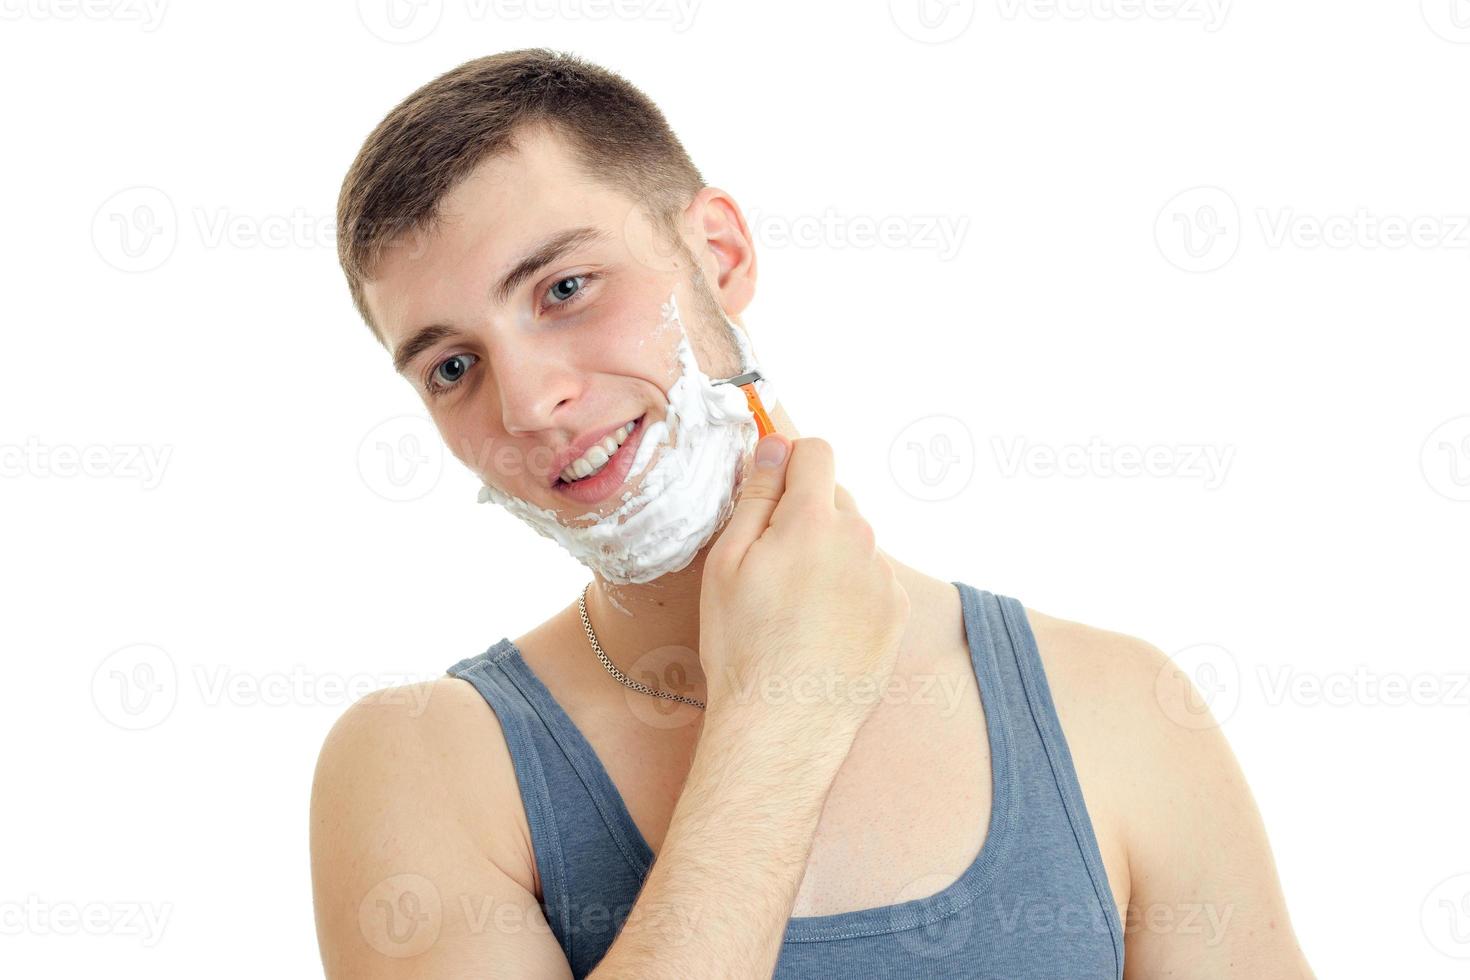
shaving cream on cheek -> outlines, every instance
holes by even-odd
[[[629,471],[629,484],[637,489],[625,491],[618,506],[604,517],[592,511],[564,524],[553,510],[541,508],[489,485],[481,487],[479,501],[494,501],[547,538],[555,540],[575,558],[610,583],[642,584],[685,568],[729,518],[757,436],[753,416],[739,387],[713,384],[700,369],[680,317],[674,293],[663,306],[656,336],[669,329],[679,334],[675,352],[679,373],[668,393],[664,417],[647,425]],[[748,358],[748,349],[737,330],[737,343]]]
[[[726,316],[724,320],[739,351],[741,366],[737,373],[741,374],[758,369],[748,337],[742,327],[736,324]],[[774,410],[778,404],[778,398],[773,385],[764,376],[755,383],[755,390],[768,414]]]

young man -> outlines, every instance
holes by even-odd
[[[756,290],[755,248],[736,201],[703,181],[653,103],[619,77],[570,56],[532,49],[475,60],[425,86],[392,111],[368,139],[342,187],[339,250],[357,308],[426,404],[449,448],[485,482],[482,493],[576,555],[594,574],[588,590],[550,620],[458,663],[425,690],[370,697],[346,712],[323,746],[312,798],[312,856],[318,931],[328,977],[1088,977],[1291,978],[1312,976],[1293,935],[1262,823],[1227,743],[1163,653],[1136,639],[1044,616],[1009,598],[924,575],[879,550],[820,439],[804,439],[764,386],[778,433],[758,445],[787,450],[772,466],[754,466],[755,429],[738,388],[710,383],[754,368],[753,348],[736,320]]]

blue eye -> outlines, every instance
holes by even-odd
[[[438,363],[431,371],[426,386],[432,394],[441,393],[459,382],[478,359],[476,355],[465,353],[451,356]]]
[[[586,276],[569,276],[555,282],[548,289],[548,295],[557,303],[563,303],[582,289],[581,283]]]

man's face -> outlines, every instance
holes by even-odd
[[[608,431],[641,417],[640,430],[663,418],[669,390],[681,373],[676,355],[680,331],[659,328],[662,310],[673,293],[700,369],[711,378],[732,377],[742,366],[703,276],[660,235],[629,199],[581,174],[561,141],[544,130],[524,133],[518,151],[486,161],[444,199],[434,229],[396,242],[365,289],[367,305],[395,360],[420,347],[399,369],[421,395],[449,449],[488,485],[568,519],[617,504],[617,492],[593,506],[567,494],[557,461],[579,437]],[[544,245],[580,230],[579,240],[547,255]],[[414,340],[427,327],[440,327],[427,342]]]

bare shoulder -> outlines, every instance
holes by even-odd
[[[1052,616],[1027,608],[1027,614],[1057,710],[1072,751],[1087,756],[1112,785],[1119,800],[1148,802],[1155,795],[1172,796],[1200,777],[1200,766],[1239,771],[1225,737],[1188,674],[1158,647],[1138,637]],[[1124,811],[1129,837],[1137,844],[1153,838],[1152,833],[1141,833],[1138,825],[1158,812],[1139,803]],[[1243,790],[1243,779],[1232,790]]]
[[[489,963],[518,964],[528,976],[571,977],[566,959],[541,913],[523,810],[498,717],[468,682],[449,677],[375,692],[352,705],[331,729],[321,749],[312,789],[310,824],[311,867],[317,931],[327,977],[382,978],[469,975]]]
[[[1120,683],[1123,688],[1130,687],[1142,678],[1155,676],[1168,660],[1167,656],[1155,646],[1137,637],[1057,617],[1026,607],[1025,611],[1051,684],[1087,681],[1090,685]]]
[[[375,808],[426,829],[441,823],[450,824],[457,837],[534,892],[534,866],[514,771],[499,718],[469,682],[448,676],[436,680],[385,689],[368,695],[351,706],[330,730],[320,752],[313,790],[314,802],[331,800],[341,807]],[[340,826],[347,814],[323,809],[312,817]]]
[[[1158,647],[1139,637],[1056,617],[1028,608],[1026,612],[1062,726],[1107,750],[1099,759],[1125,769],[1137,766],[1141,754],[1176,751],[1189,741],[1194,752],[1217,753],[1225,748],[1224,739],[1189,677]]]
[[[1111,786],[1117,786],[1116,776],[1137,761],[1133,756],[1141,730],[1151,726],[1145,715],[1158,713],[1153,697],[1157,679],[1168,668],[1169,658],[1158,648],[1138,637],[1048,615],[1027,607],[1026,612],[1058,714],[1073,754],[1084,754]]]
[[[1110,821],[1120,844],[1133,856],[1153,838],[1148,826],[1155,812],[1150,801],[1155,794],[1174,795],[1191,776],[1190,768],[1177,765],[1182,750],[1195,762],[1219,763],[1228,749],[1216,726],[1207,720],[1190,728],[1173,721],[1194,696],[1189,680],[1162,650],[1139,637],[1025,609],[1054,703],[1092,810],[1095,798],[1105,820]]]
[[[1139,833],[1137,798],[1132,792],[1131,777],[1137,763],[1138,715],[1144,697],[1167,658],[1157,648],[1136,637],[1045,614],[1028,606],[1025,611],[1075,769],[1120,916],[1125,911],[1133,891],[1130,854]]]
[[[1294,937],[1263,821],[1241,768],[1223,732],[1189,675],[1158,647],[1137,637],[1025,610],[1110,873],[1125,924],[1127,977],[1157,975],[1303,977],[1313,975]]]

